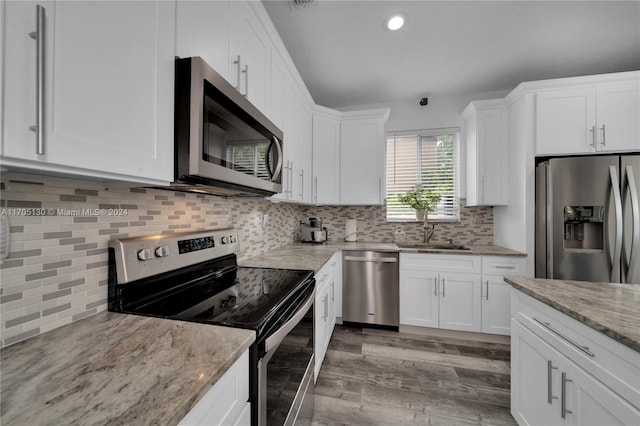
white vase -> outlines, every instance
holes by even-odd
[[[426,213],[426,210],[424,209],[419,209],[421,210],[416,209],[415,212],[417,221],[424,221]]]

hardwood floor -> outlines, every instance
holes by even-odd
[[[315,409],[312,425],[516,425],[510,413],[510,349],[508,344],[465,340],[453,338],[413,334],[366,328],[354,328],[337,325],[315,387]]]

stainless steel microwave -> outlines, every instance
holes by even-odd
[[[176,59],[175,76],[175,180],[170,187],[176,190],[200,192],[226,196],[269,196],[282,191],[283,133],[262,113],[200,57]]]

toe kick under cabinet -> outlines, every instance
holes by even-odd
[[[527,295],[512,288],[511,349],[511,413],[519,425],[640,425],[640,353]]]
[[[406,253],[400,253],[400,324],[405,325],[437,328],[463,331],[510,335],[510,286],[502,281],[505,275],[519,276],[525,274],[525,259],[517,257]]]

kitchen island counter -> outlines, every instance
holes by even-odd
[[[177,424],[197,402],[255,340],[255,332],[248,330],[108,312],[103,312],[2,349],[1,395],[2,409],[0,421],[3,425],[80,424],[159,424],[168,425]]]
[[[240,266],[282,269],[297,269],[312,270],[317,273],[336,251],[361,250],[396,252],[465,255],[504,256],[526,256],[526,254],[495,245],[487,245],[469,246],[470,250],[455,250],[431,248],[401,248],[394,243],[358,241],[354,242],[335,241],[331,240],[324,243],[306,243],[298,242],[283,246],[262,255],[238,261]]]
[[[571,317],[629,347],[640,353],[640,284],[617,284],[515,277],[506,277],[505,281],[520,291]]]

